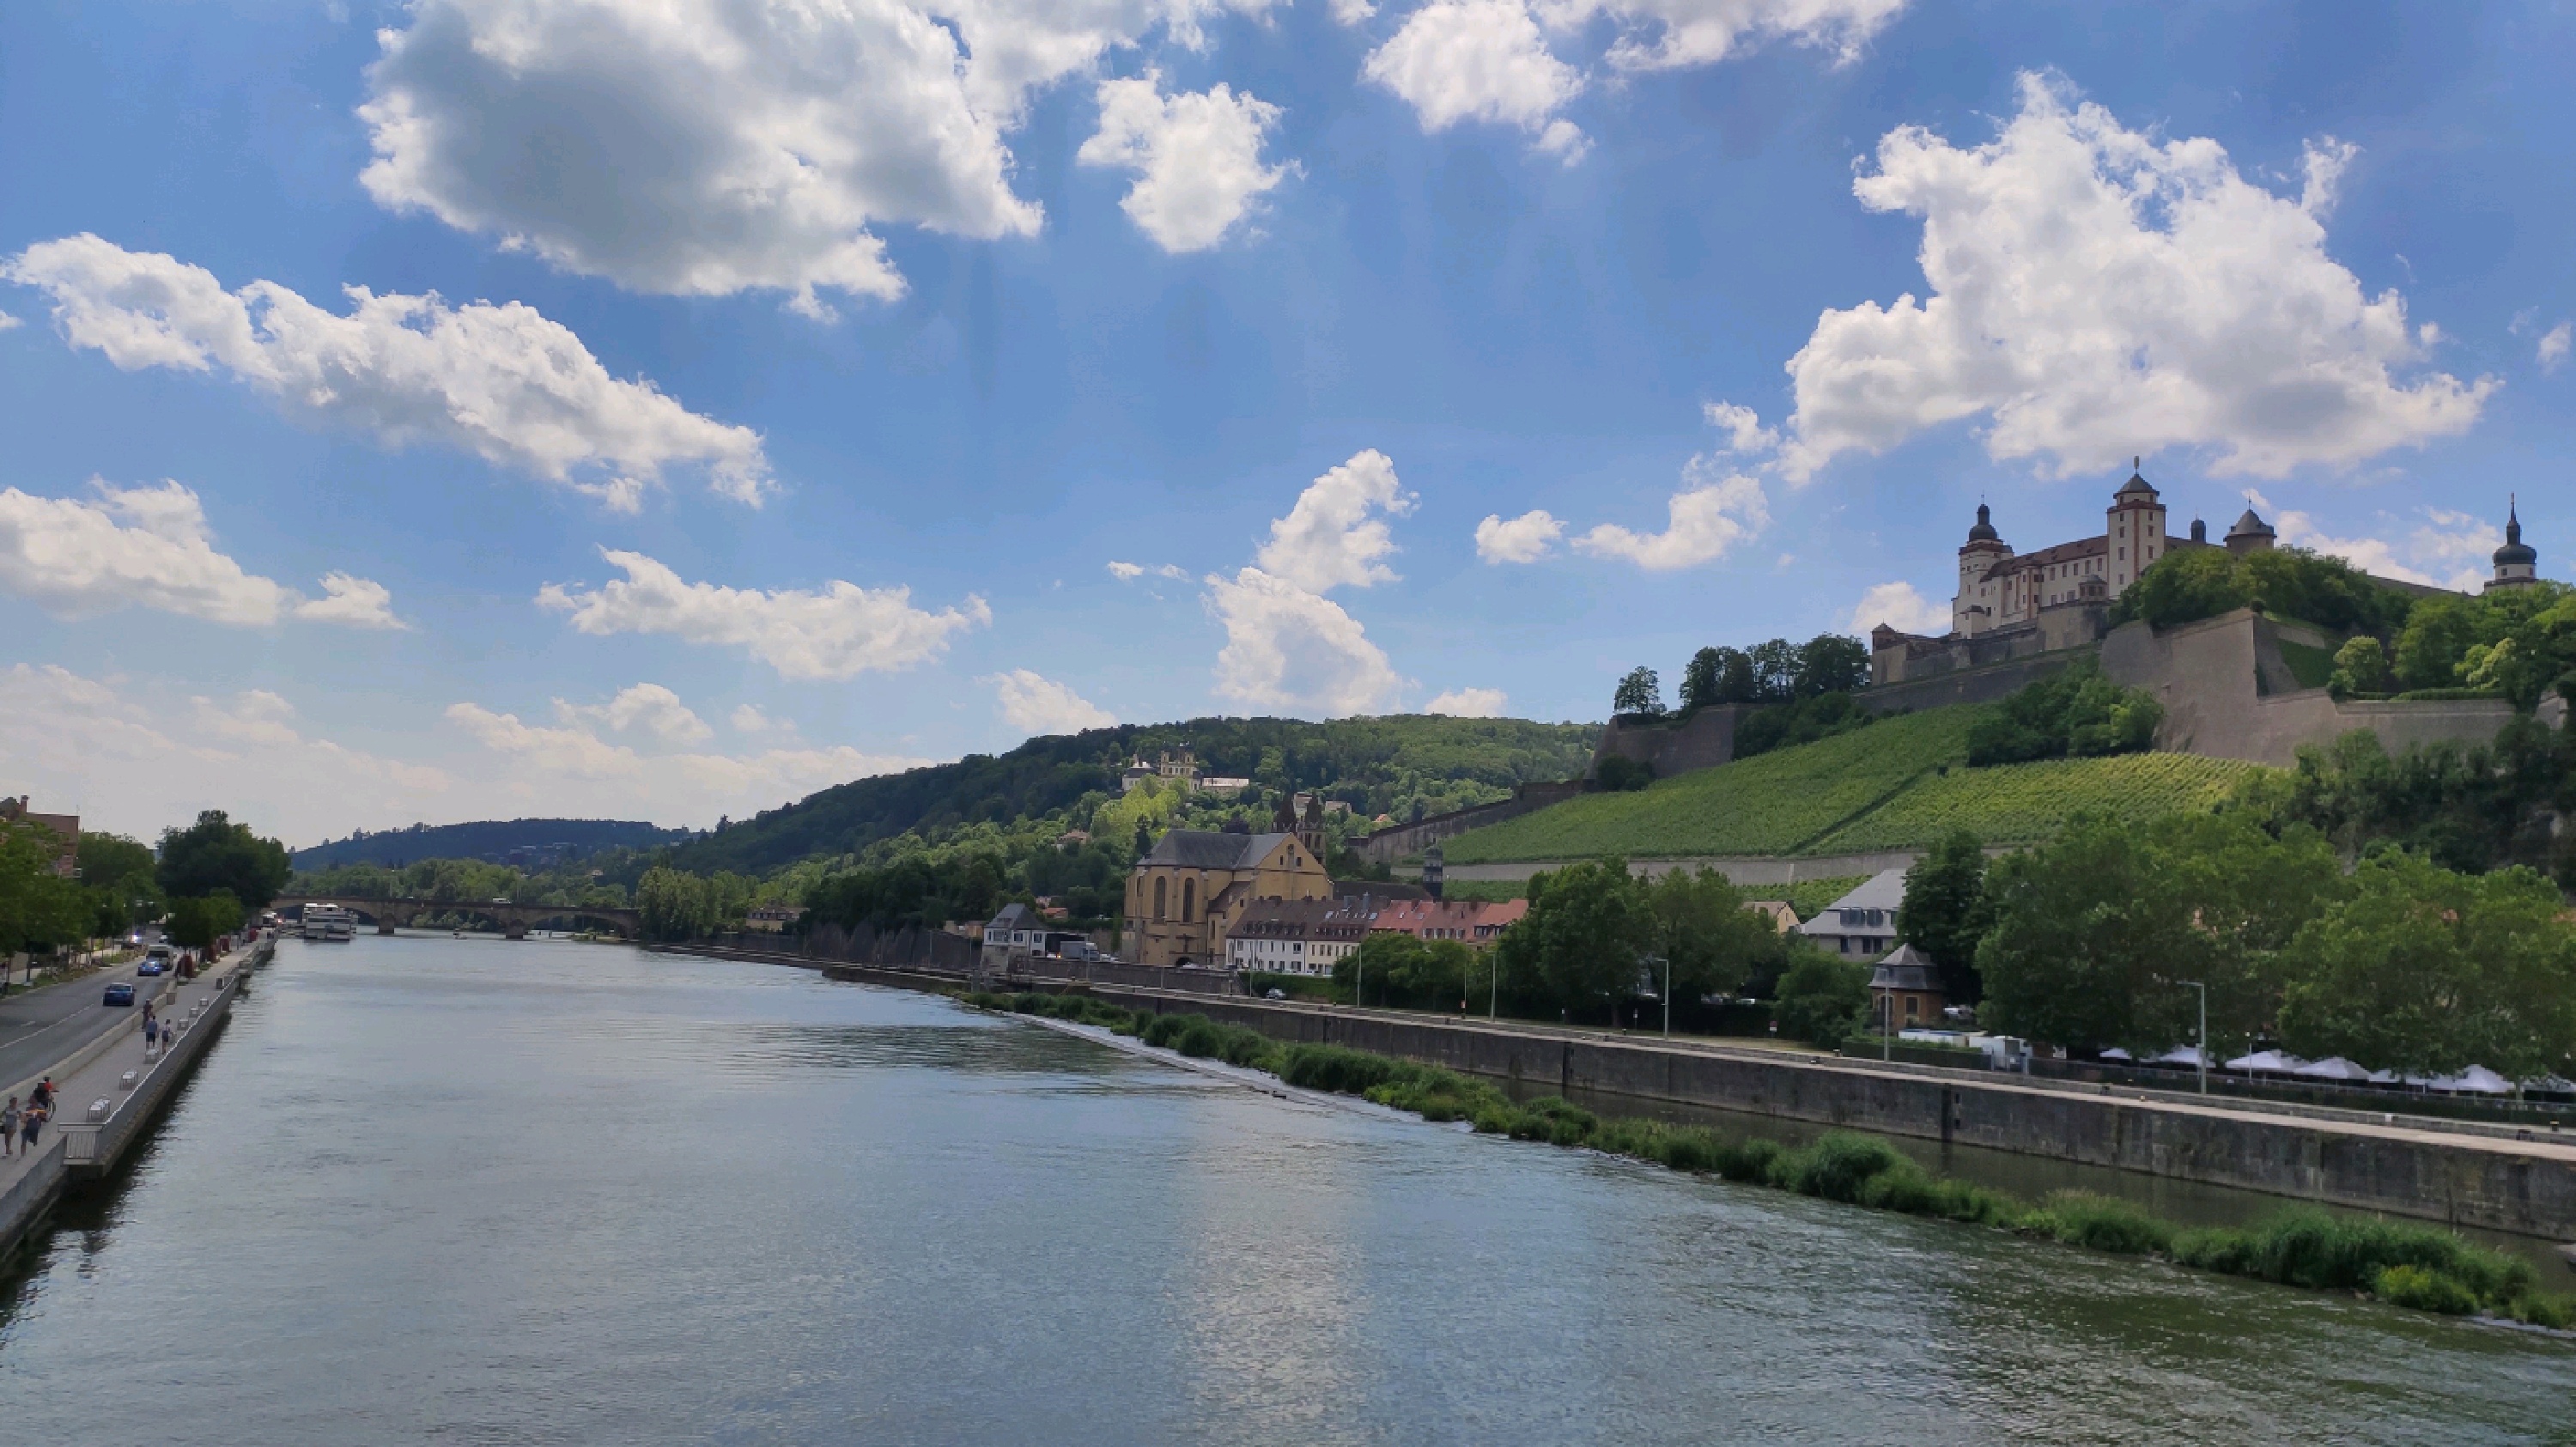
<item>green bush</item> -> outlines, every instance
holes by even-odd
[[[2173,1228],[2135,1204],[2085,1191],[2062,1191],[2051,1194],[2033,1217],[2033,1225],[2061,1241],[2109,1253],[2135,1255],[2167,1252],[2173,1243]]]
[[[1910,1168],[1911,1163],[1883,1139],[1834,1130],[1807,1147],[1784,1156],[1775,1164],[1773,1179],[1786,1188],[1802,1194],[1857,1204],[1872,1178],[1886,1172]]]
[[[2476,1296],[2466,1287],[2449,1277],[2418,1266],[2398,1265],[2382,1269],[2375,1278],[2371,1289],[2377,1297],[2392,1304],[2450,1315],[2466,1315],[2475,1311],[2479,1303]]]

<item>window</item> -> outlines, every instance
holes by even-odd
[[[1183,880],[1181,899],[1181,917],[1183,922],[1191,922],[1194,918],[1196,895],[1194,877]]]
[[[1152,888],[1153,901],[1152,910],[1152,918],[1157,921],[1166,919],[1167,889],[1168,879],[1158,876],[1153,879]]]

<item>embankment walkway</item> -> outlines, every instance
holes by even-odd
[[[71,1182],[104,1175],[166,1102],[175,1085],[211,1043],[248,973],[271,958],[276,944],[272,935],[232,952],[184,984],[169,977],[152,1002],[168,1030],[164,1044],[147,1050],[141,1028],[141,1008],[47,1067],[0,1088],[0,1100],[14,1094],[23,1109],[38,1082],[50,1075],[55,1085],[55,1110],[32,1151],[17,1151],[0,1163],[0,1261],[5,1261]],[[94,979],[89,986],[104,989],[106,979]]]

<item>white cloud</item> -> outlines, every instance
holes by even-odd
[[[1948,604],[1923,597],[1912,584],[1900,581],[1877,584],[1866,590],[1850,618],[1850,631],[1865,638],[1881,622],[1904,633],[1938,637],[1949,632],[1953,620]]]
[[[0,311],[0,332],[11,330],[23,325],[23,320],[5,311]]]
[[[893,223],[983,240],[1038,232],[1043,210],[1012,191],[1013,158],[1004,140],[1034,94],[1159,28],[1180,45],[1204,46],[1203,21],[1225,11],[1262,12],[1273,0],[826,0],[789,6],[677,0],[651,4],[540,4],[530,0],[417,0],[403,28],[385,28],[361,110],[376,157],[360,178],[380,205],[415,210],[639,291],[694,295],[783,290],[801,312],[829,315],[817,292],[890,299],[905,287],[874,229]]]
[[[1208,577],[1208,607],[1226,628],[1228,639],[1217,660],[1216,691],[1220,696],[1257,709],[1279,709],[1299,714],[1333,716],[1379,711],[1405,687],[1380,649],[1366,638],[1362,626],[1336,603],[1258,568],[1245,567],[1232,579]]]
[[[1725,429],[1730,434],[1726,450],[1739,455],[1757,455],[1773,451],[1779,443],[1778,431],[1763,426],[1755,409],[1727,402],[1713,402],[1704,405],[1704,418],[1712,425]]]
[[[77,799],[86,825],[146,837],[207,807],[224,809],[263,832],[309,841],[358,819],[410,819],[437,812],[451,800],[460,782],[441,768],[353,749],[303,733],[287,699],[259,689],[227,697],[190,696],[183,684],[95,680],[57,666],[17,664],[0,671],[0,791]]]
[[[404,630],[408,626],[392,613],[390,592],[384,585],[341,572],[331,572],[320,581],[326,596],[297,603],[294,615],[305,620],[343,624],[347,626],[386,630]]]
[[[1357,26],[1375,15],[1377,7],[1372,0],[1329,0],[1329,14],[1336,24],[1346,27]]]
[[[842,681],[863,672],[900,670],[939,655],[954,634],[991,621],[991,609],[980,596],[968,595],[962,605],[934,612],[912,607],[909,587],[866,589],[838,579],[815,591],[742,589],[684,581],[666,565],[638,553],[602,549],[603,558],[627,575],[584,593],[547,583],[536,598],[540,605],[567,611],[575,627],[586,634],[669,634],[693,643],[738,647],[773,666],[786,679]]]
[[[1115,715],[1088,702],[1068,685],[1048,679],[1029,669],[1017,669],[982,680],[997,687],[999,712],[1007,723],[1033,737],[1068,734],[1116,725]]]
[[[2500,527],[2464,513],[2427,507],[2402,545],[2379,538],[2337,536],[2306,511],[2276,508],[2261,492],[2248,489],[2246,499],[2270,520],[2279,542],[2339,558],[2373,575],[2467,592],[2477,592],[2491,573],[2491,554],[2503,541]]]
[[[1582,149],[1581,133],[1555,113],[1584,89],[1583,73],[1552,55],[1531,9],[1520,0],[1435,0],[1410,14],[1397,32],[1365,59],[1362,75],[1410,103],[1426,131],[1437,132],[1466,121],[1508,124],[1553,141],[1552,149],[1574,160]]]
[[[1128,562],[1114,560],[1107,563],[1107,569],[1113,576],[1121,581],[1131,581],[1143,574],[1146,570],[1140,565]]]
[[[1625,70],[1662,70],[1718,63],[1775,39],[1832,51],[1838,64],[1857,58],[1864,44],[1901,12],[1908,0],[1606,0],[1605,4],[1574,1],[1561,7],[1580,15],[1608,13],[1623,26],[1607,57],[1612,66]]]
[[[162,254],[132,252],[85,233],[33,246],[0,266],[0,278],[46,290],[65,340],[100,352],[121,370],[163,367],[202,372],[217,367],[274,398],[293,416],[370,431],[391,446],[426,440],[466,449],[491,462],[583,490],[629,512],[668,466],[701,465],[714,492],[756,506],[770,478],[759,434],[698,416],[643,381],[617,381],[571,331],[522,304],[449,306],[437,296],[375,295],[362,287],[348,287],[351,313],[336,316],[275,282],[257,281],[228,294],[211,272]]]
[[[1417,499],[1401,490],[1392,461],[1376,449],[1367,449],[1317,478],[1303,491],[1286,517],[1275,520],[1256,558],[1261,570],[1316,594],[1341,585],[1364,587],[1398,578],[1381,560],[1396,551],[1385,517],[1409,514]]]
[[[1775,39],[1827,49],[1841,62],[1855,57],[1864,43],[1903,9],[1906,0],[1437,0],[1415,11],[1364,63],[1363,76],[1412,104],[1424,129],[1436,132],[1468,120],[1513,125],[1533,135],[1537,149],[1573,164],[1589,150],[1590,141],[1558,112],[1589,87],[1585,71],[1559,54],[1607,17],[1615,33],[1602,60],[1617,72],[1667,70],[1718,63]]]
[[[1258,199],[1295,171],[1294,165],[1264,166],[1259,152],[1281,114],[1280,108],[1219,83],[1209,91],[1163,96],[1158,73],[1149,70],[1143,77],[1107,80],[1099,86],[1100,128],[1077,152],[1081,164],[1124,167],[1139,173],[1121,206],[1143,231],[1168,253],[1194,252],[1215,247],[1251,211]]]
[[[1623,558],[1651,571],[1676,570],[1716,560],[1768,524],[1764,491],[1755,479],[1739,474],[1719,478],[1706,458],[1696,458],[1685,471],[1685,487],[1670,498],[1668,528],[1660,534],[1640,534],[1614,524],[1601,524],[1575,539],[1575,547],[1598,556]]]
[[[2310,209],[2245,182],[2218,143],[2204,138],[2167,141],[2123,128],[2104,108],[2075,102],[2058,81],[2025,74],[2020,109],[1991,143],[1963,151],[1918,126],[1890,131],[1854,191],[1865,207],[1923,217],[1921,260],[1932,296],[1826,312],[1790,366],[1797,401],[1783,470],[1800,482],[1845,450],[1882,451],[1931,426],[1983,415],[1995,459],[2048,458],[2061,474],[2169,446],[2215,448],[2214,472],[2275,476],[2309,463],[2342,466],[2469,428],[2497,383],[2428,372],[2406,381],[2396,373],[2421,359],[2398,293],[2366,298],[2356,278],[2326,253],[2324,228]],[[2308,201],[2324,204],[2341,163],[2312,150]]]
[[[1564,524],[1544,509],[1536,509],[1508,520],[1491,513],[1478,524],[1474,536],[1478,556],[1489,564],[1530,563],[1544,558],[1564,533]]]
[[[754,705],[745,703],[736,707],[729,717],[730,724],[738,732],[746,734],[763,734],[773,729],[790,730],[793,726],[770,718]]]
[[[927,764],[926,759],[868,754],[847,746],[772,749],[745,755],[686,752],[647,753],[629,745],[610,742],[578,724],[556,727],[525,724],[516,715],[461,701],[444,710],[444,720],[490,755],[501,756],[501,795],[526,802],[501,807],[536,807],[629,817],[636,814],[703,825],[721,814],[742,817],[838,783]]]
[[[0,491],[0,589],[67,618],[93,617],[127,607],[145,607],[234,626],[268,626],[287,613],[312,621],[372,628],[401,628],[390,612],[390,593],[379,584],[336,572],[322,580],[327,597],[312,601],[270,579],[250,573],[214,546],[198,494],[172,480],[158,486],[121,489],[93,479],[94,501],[40,498],[12,488]]]
[[[2576,325],[2563,320],[2538,338],[2535,352],[2536,360],[2545,372],[2554,372],[2568,359],[2572,344],[2576,344]]]
[[[664,742],[682,744],[701,742],[713,736],[713,730],[671,690],[658,684],[638,683],[618,692],[608,703],[600,705],[576,705],[559,698],[553,701],[559,718],[568,725],[598,725],[619,733],[639,729]]]
[[[1455,689],[1437,695],[1425,705],[1424,713],[1467,718],[1497,718],[1505,716],[1508,705],[1507,694],[1499,689],[1470,687]]]
[[[647,751],[599,739],[587,723],[548,728],[465,702],[390,749],[398,758],[318,737],[288,699],[264,689],[225,696],[191,696],[186,685],[164,680],[86,677],[55,666],[0,666],[0,791],[76,799],[88,825],[149,838],[165,825],[211,807],[293,843],[309,843],[353,828],[516,816],[648,818],[670,825],[706,826],[725,813],[739,818],[850,779],[926,764],[926,759],[871,754],[849,747],[783,747],[741,755]]]

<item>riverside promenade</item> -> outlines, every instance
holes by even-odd
[[[72,1182],[104,1175],[165,1104],[176,1085],[212,1041],[248,973],[272,957],[276,942],[273,935],[233,951],[184,984],[167,978],[152,1004],[169,1030],[161,1044],[147,1049],[141,1029],[141,1004],[126,1019],[66,1053],[62,1058],[0,1088],[0,1100],[14,1094],[23,1108],[38,1082],[50,1075],[57,1091],[54,1112],[33,1152],[17,1151],[0,1163],[0,1265],[12,1260],[23,1240]],[[102,991],[114,976],[94,976],[86,985]]]

